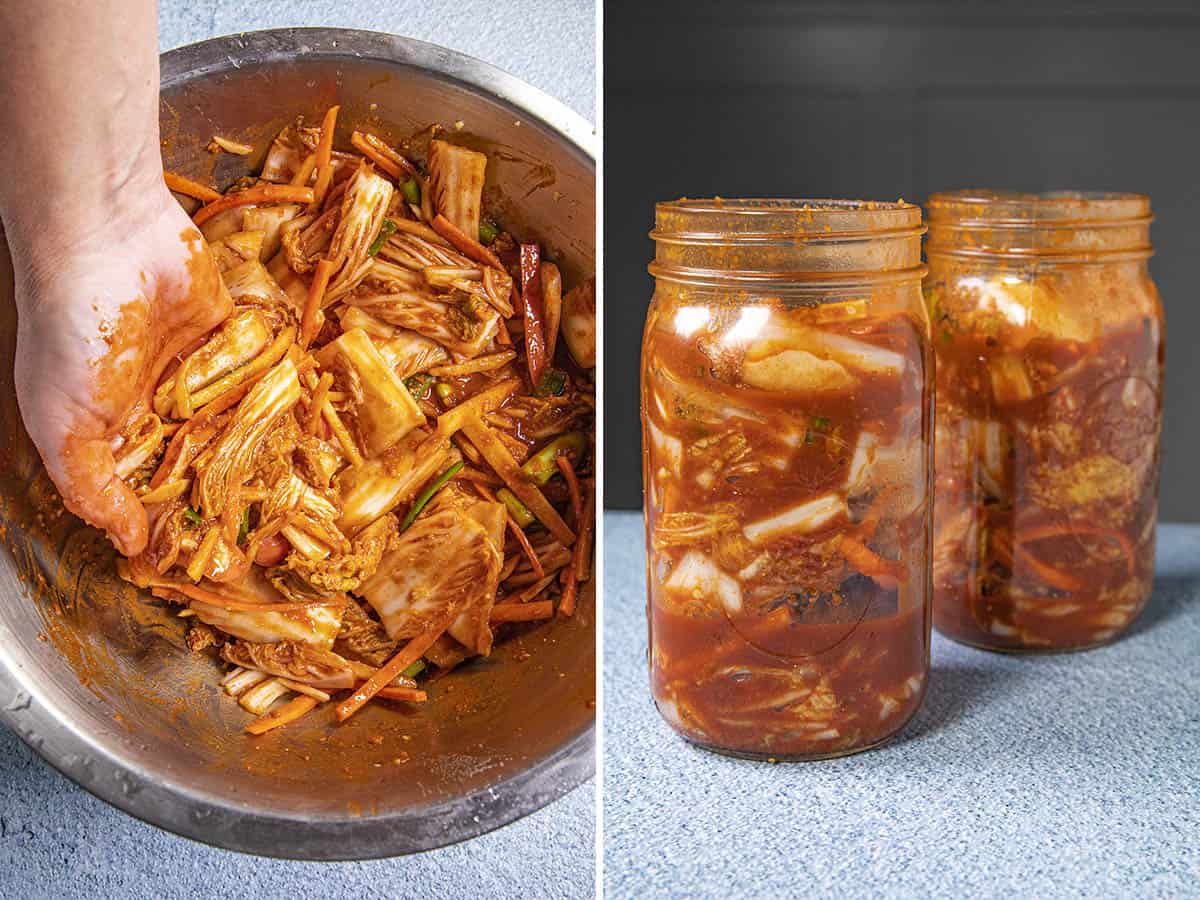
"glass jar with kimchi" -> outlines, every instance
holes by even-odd
[[[1133,621],[1150,595],[1153,570],[1163,367],[1163,315],[1148,269],[1150,210],[1148,197],[1126,194],[952,192],[931,197],[927,291],[937,359],[934,621],[938,629],[955,640],[992,649],[1018,651],[1081,649],[1111,640]]]
[[[913,204],[839,201],[682,200],[657,207],[655,293],[645,329],[642,363],[642,403],[652,691],[661,714],[684,738],[711,749],[755,758],[800,759],[841,755],[874,746],[898,731],[914,714],[924,694],[929,656],[928,558],[930,535],[932,364],[927,315],[921,299],[921,210]]]

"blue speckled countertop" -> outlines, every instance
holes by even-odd
[[[678,738],[658,716],[650,699],[647,677],[643,533],[640,514],[609,512],[605,517],[604,777],[605,889],[607,897],[926,897],[1200,897],[1200,526],[1160,526],[1158,577],[1150,605],[1123,640],[1087,653],[1025,657],[986,653],[933,636],[931,685],[921,711],[895,741],[874,751],[833,761],[774,765],[729,759],[694,748]]]
[[[0,898],[69,897],[340,897],[377,898],[403,896],[470,898],[523,895],[551,898],[579,898],[593,896],[594,788],[588,783],[542,811],[473,841],[412,857],[357,863],[302,863],[261,859],[203,846],[148,826],[92,797],[42,762],[11,732],[0,724]],[[160,47],[166,49],[231,32],[300,25],[349,27],[388,31],[447,46],[492,63],[561,100],[589,120],[594,120],[594,4],[585,0],[392,0],[388,2],[265,0],[252,4],[230,0],[164,0],[160,5]]]

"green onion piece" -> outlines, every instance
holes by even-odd
[[[427,373],[419,373],[410,376],[404,380],[405,385],[414,398],[419,400],[427,398],[434,384],[435,380],[432,376]]]
[[[806,429],[804,437],[804,441],[805,445],[813,443],[813,433],[810,429]]]
[[[426,669],[426,662],[422,659],[418,659],[413,663],[402,671],[402,675],[410,678],[414,678]]]
[[[237,545],[244,544],[247,538],[250,527],[250,507],[245,507],[237,536]]]
[[[368,256],[373,257],[377,255],[397,227],[395,222],[390,219],[385,219],[378,234],[368,249]]]
[[[190,507],[186,507],[183,513],[183,518],[191,525],[196,526],[202,524],[203,520],[199,512]]]
[[[421,511],[435,494],[440,489],[464,467],[464,463],[460,460],[449,468],[432,483],[415,501],[399,527],[401,532],[408,529]]]
[[[824,416],[814,416],[811,420],[811,427],[818,432],[823,433],[829,430],[831,423],[829,418]]]
[[[453,392],[453,388],[450,384],[443,382],[438,382],[434,387],[438,397],[444,402],[448,402]]]
[[[401,184],[401,190],[406,202],[412,205],[420,205],[421,201],[421,191],[419,183],[413,177]]]
[[[566,388],[567,378],[566,373],[555,369],[546,369],[535,389],[535,394],[540,397],[551,396],[561,396]]]
[[[479,239],[482,244],[489,245],[495,240],[499,232],[496,226],[486,221],[481,221],[479,228]]]
[[[573,463],[577,463],[584,451],[586,439],[583,433],[577,431],[567,433],[556,438],[532,456],[522,466],[522,470],[535,484],[544,485],[555,475],[560,473],[555,459],[560,455],[568,455]]]
[[[536,519],[520,499],[515,496],[508,488],[502,488],[496,494],[497,498],[504,503],[509,513],[518,526],[523,529],[532,524]]]

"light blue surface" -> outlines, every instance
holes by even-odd
[[[1200,526],[1162,526],[1159,532],[1158,578],[1151,603],[1126,637],[1108,647],[1077,654],[1025,657],[987,653],[933,637],[931,684],[922,709],[896,741],[880,749],[840,760],[774,765],[729,759],[694,748],[677,737],[657,715],[647,690],[643,523],[636,513],[605,514],[604,805],[606,896],[611,899],[669,896],[729,899],[733,897],[1200,897]]]
[[[41,761],[0,724],[0,898],[233,897],[410,897],[437,898],[513,897],[580,898],[594,895],[594,785],[586,784],[544,810],[473,841],[417,856],[361,863],[300,863],[260,859],[206,847],[148,826],[90,796]],[[556,0],[448,0],[353,2],[200,0],[160,4],[160,45],[163,50],[230,32],[299,25],[339,26],[387,31],[441,44],[492,63],[559,99],[589,120],[594,120],[594,4]]]

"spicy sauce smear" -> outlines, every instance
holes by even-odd
[[[806,292],[806,297],[685,289],[661,277],[644,335],[642,395],[652,689],[660,712],[685,738],[711,748],[742,755],[787,759],[838,755],[875,745],[900,729],[922,701],[928,665],[927,559],[929,535],[930,357],[916,271],[907,284],[870,284]]]

